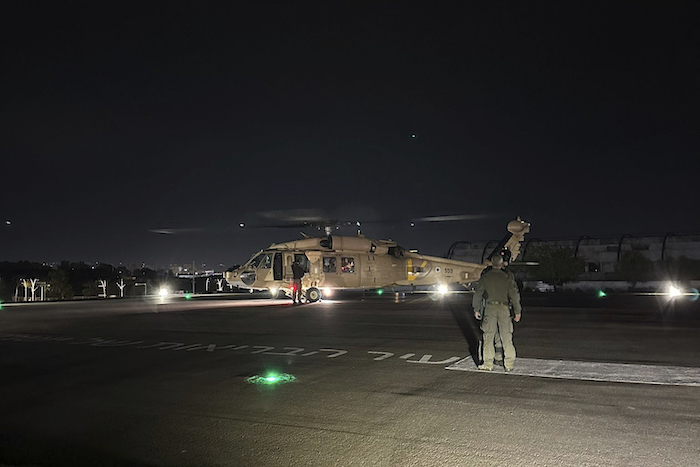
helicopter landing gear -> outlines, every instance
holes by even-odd
[[[315,287],[311,287],[313,288],[309,288],[306,292],[306,300],[308,303],[312,303],[320,300],[321,298],[321,293],[319,289]]]

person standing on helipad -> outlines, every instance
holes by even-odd
[[[292,265],[293,281],[293,285],[292,296],[294,305],[301,304],[302,290],[302,280],[305,273],[304,269],[301,265],[296,259]]]
[[[513,369],[516,357],[516,351],[512,341],[513,321],[520,322],[522,310],[517,285],[511,274],[503,270],[503,258],[499,255],[492,258],[493,268],[482,275],[477,285],[472,304],[476,319],[482,319],[481,327],[483,334],[483,363],[478,366],[480,370],[492,371],[495,352],[494,338],[497,332],[500,336],[503,346],[505,371],[509,371]],[[514,317],[512,319],[509,304],[513,306]]]

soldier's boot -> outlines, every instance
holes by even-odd
[[[489,366],[485,364],[482,364],[478,366],[478,369],[484,371],[491,371],[493,370],[493,366]]]
[[[495,365],[503,367],[504,365],[504,359],[503,348],[501,347],[496,347],[495,350],[494,363]]]

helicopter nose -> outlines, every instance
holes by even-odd
[[[255,271],[245,271],[240,274],[240,280],[246,285],[251,285],[254,283],[256,279],[256,275]]]

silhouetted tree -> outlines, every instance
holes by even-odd
[[[54,269],[49,272],[49,290],[48,297],[62,300],[67,299],[71,299],[74,297],[74,293],[69,281],[66,271],[62,269]]]
[[[581,273],[583,273],[585,264],[583,260],[574,256],[573,249],[566,247],[559,247],[551,245],[539,245],[528,248],[528,260],[536,261],[540,264],[534,268],[530,274],[530,278],[541,280],[554,285],[559,285],[577,280]]]
[[[624,251],[621,255],[619,260],[615,268],[616,275],[619,279],[630,282],[634,285],[638,281],[650,280],[654,269],[653,262],[647,258],[640,251],[632,250],[630,251]]]

